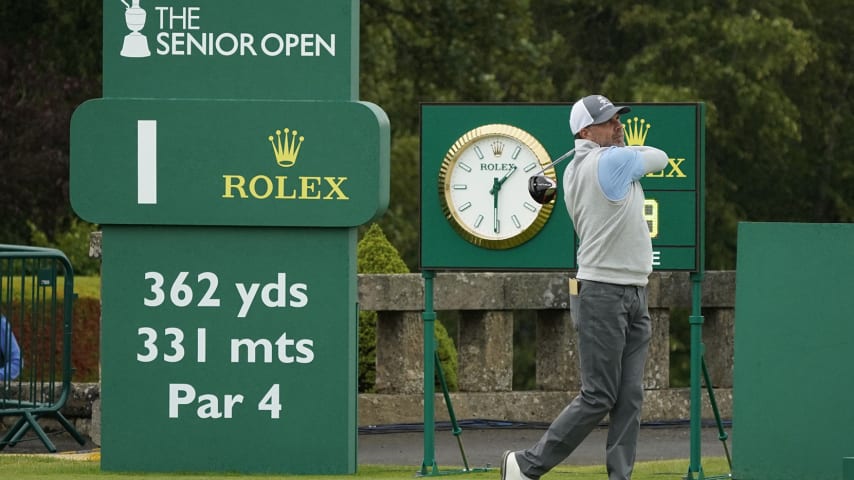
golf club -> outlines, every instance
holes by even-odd
[[[544,172],[549,169],[568,158],[574,154],[575,148],[567,152],[554,161],[543,167],[541,171],[530,177],[528,183],[528,188],[530,196],[537,202],[541,204],[550,203],[556,197],[557,191],[557,182],[549,177],[544,175]]]

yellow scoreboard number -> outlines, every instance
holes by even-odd
[[[644,203],[644,217],[649,229],[651,238],[657,238],[658,234],[658,212],[659,210],[657,201],[653,199],[646,199]]]

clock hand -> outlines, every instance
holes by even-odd
[[[499,180],[496,179],[494,182],[493,187],[490,191],[491,195],[495,193],[500,189],[503,184],[517,169],[516,165],[511,165],[511,169]]]
[[[498,182],[498,186],[500,190],[501,185],[515,172],[517,168],[516,165],[511,165],[511,170],[504,175]]]
[[[496,234],[500,231],[498,215],[498,193],[500,189],[500,184],[498,178],[494,176],[493,187],[490,192],[493,196],[494,218],[494,224],[493,229]]]

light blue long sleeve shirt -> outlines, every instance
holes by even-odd
[[[632,182],[640,179],[646,174],[663,169],[666,165],[667,157],[662,152],[646,147],[634,146],[626,148],[620,148],[612,147],[607,149],[602,153],[598,165],[598,172],[599,182],[603,192],[608,199],[614,201],[622,200],[626,195]],[[648,152],[655,152],[651,156]]]
[[[12,380],[17,378],[20,374],[22,365],[21,352],[19,345],[5,317],[0,314],[0,380]]]

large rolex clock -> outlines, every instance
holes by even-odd
[[[528,177],[538,173],[551,162],[549,155],[536,138],[520,128],[503,124],[489,124],[472,129],[460,137],[447,152],[440,169],[438,181],[440,201],[444,215],[459,235],[476,246],[491,249],[507,249],[520,245],[534,237],[545,225],[554,207],[554,201],[542,205],[533,200],[528,193]],[[555,168],[549,167],[543,174],[555,180]]]

